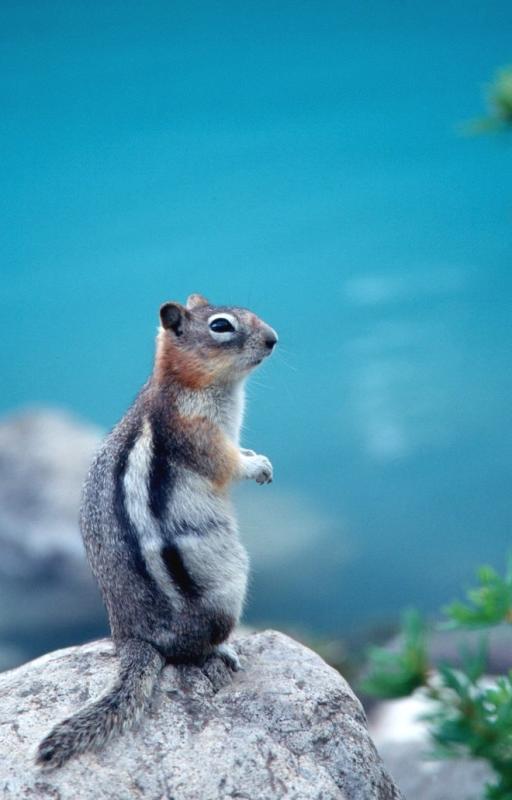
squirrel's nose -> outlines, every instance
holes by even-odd
[[[265,344],[268,349],[272,350],[278,341],[278,337],[276,333],[273,329],[269,328],[265,334]]]

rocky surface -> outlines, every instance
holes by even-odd
[[[106,631],[104,612],[84,554],[78,527],[78,512],[82,483],[101,435],[98,429],[77,420],[60,411],[30,410],[3,419],[0,424],[0,544],[2,555],[0,562],[1,603],[0,608],[0,669],[15,665],[48,649]]]
[[[150,710],[136,730],[118,736],[101,751],[79,756],[57,771],[46,773],[33,766],[37,743],[53,724],[99,695],[113,680],[117,665],[109,639],[55,652],[0,676],[0,751],[3,757],[0,784],[5,800],[28,798],[68,800],[128,799],[217,800],[234,797],[258,800],[398,800],[401,796],[385,770],[370,738],[361,705],[343,679],[311,651],[280,633],[266,632],[234,640],[245,670],[234,675],[216,658],[205,672],[196,667],[165,668]]]
[[[43,572],[47,577],[52,571],[62,570],[63,564],[69,571],[74,565],[83,563],[83,554],[78,529],[77,518],[82,484],[100,439],[100,431],[94,427],[78,421],[61,411],[45,410],[31,410],[8,417],[0,421],[0,532],[3,554],[0,564],[0,574],[34,577]]]
[[[384,762],[403,792],[405,797],[420,800],[482,800],[485,784],[492,779],[492,773],[484,762],[463,759],[435,760],[428,756],[431,748],[426,724],[420,719],[430,706],[418,691],[412,697],[401,700],[381,703],[374,709],[370,718],[370,731]]]

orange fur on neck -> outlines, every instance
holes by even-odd
[[[161,385],[176,382],[189,389],[203,389],[212,382],[214,371],[205,366],[197,356],[190,352],[183,350],[172,341],[166,331],[160,330],[157,339],[157,346],[154,373],[157,383]]]
[[[228,373],[231,365],[231,357],[217,352],[212,353],[208,364],[202,359],[189,350],[183,349],[171,339],[165,330],[161,329],[157,337],[157,345],[154,372],[155,379],[158,385],[167,385],[174,382],[188,389],[199,390],[211,385],[220,380]]]

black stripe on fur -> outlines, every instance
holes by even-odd
[[[135,570],[150,584],[155,585],[153,580],[148,571],[141,550],[137,531],[132,523],[126,508],[124,481],[129,456],[139,434],[139,426],[134,424],[123,443],[117,459],[114,474],[114,512],[120,527],[125,536],[129,551],[134,563]]]
[[[162,548],[161,553],[162,559],[172,581],[183,594],[191,598],[196,598],[202,593],[197,583],[191,575],[184,563],[181,552],[176,544],[169,544]]]
[[[160,521],[164,518],[174,484],[175,476],[171,461],[171,454],[175,448],[167,431],[168,425],[158,410],[152,414],[151,422],[152,436],[152,453],[149,477],[149,484],[148,489],[150,510],[156,519]]]

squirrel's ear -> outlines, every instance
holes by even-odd
[[[164,329],[172,330],[176,336],[180,336],[183,332],[182,328],[183,322],[185,317],[189,316],[187,309],[178,303],[170,302],[166,302],[160,308],[160,315],[161,323]]]
[[[199,294],[195,293],[189,296],[187,300],[186,307],[189,310],[203,306],[205,306],[209,304],[207,299],[203,296]]]

